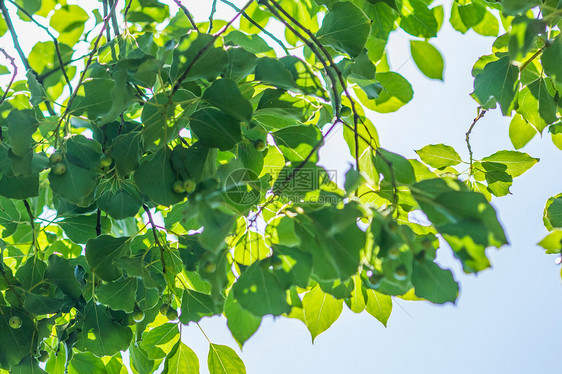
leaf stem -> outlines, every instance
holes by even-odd
[[[164,276],[166,273],[166,268],[164,254],[164,248],[160,241],[160,239],[158,236],[156,225],[155,225],[152,214],[150,210],[146,204],[142,205],[148,217],[151,227],[155,241],[160,250],[161,259],[163,272]]]
[[[35,231],[34,216],[31,210],[31,208],[27,200],[23,200],[24,205],[27,211],[32,232],[32,247],[36,256],[36,258],[39,254],[39,248],[37,242],[36,234]]]

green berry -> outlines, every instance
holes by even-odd
[[[394,274],[394,276],[396,280],[402,281],[406,279],[407,279],[407,270],[405,266],[404,265],[400,265],[395,269]]]
[[[103,156],[100,160],[100,166],[101,168],[105,168],[109,167],[113,163],[113,159],[112,158],[107,156]]]
[[[139,323],[143,321],[145,316],[145,313],[136,306],[134,311],[133,314],[133,318],[134,322]]]
[[[161,314],[165,315],[167,312],[169,308],[169,305],[167,303],[163,303],[160,307],[159,310],[160,314]]]
[[[190,178],[189,178],[183,181],[183,187],[185,191],[185,192],[190,193],[194,191],[196,187],[196,184],[194,180]]]
[[[166,313],[166,317],[171,321],[177,320],[178,316],[177,310],[171,307],[169,307]]]
[[[266,148],[266,144],[264,140],[262,139],[255,139],[253,143],[254,149],[256,149],[258,151],[262,151]]]
[[[56,175],[62,175],[66,173],[66,165],[62,163],[56,163],[52,168],[52,172]]]
[[[52,154],[49,158],[51,164],[53,165],[62,162],[63,158],[61,152],[57,151],[56,152]]]
[[[9,320],[9,326],[13,329],[19,329],[22,325],[22,321],[20,317],[18,316],[12,316]]]
[[[180,194],[182,194],[186,192],[184,187],[183,186],[183,182],[179,180],[176,180],[173,185],[173,189],[175,193]]]

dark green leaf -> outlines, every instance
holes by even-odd
[[[123,237],[117,238],[107,235],[102,235],[88,241],[86,245],[86,259],[92,270],[98,276],[103,280],[108,281],[113,281],[118,279],[122,274],[118,267],[113,264],[116,259],[129,254],[129,237]]]

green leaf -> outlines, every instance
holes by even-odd
[[[164,323],[143,334],[142,340],[139,347],[147,354],[148,359],[157,359],[165,357],[166,354],[160,347],[179,337],[180,333],[179,334],[178,324],[174,323]]]
[[[119,220],[129,217],[134,217],[138,212],[141,207],[142,203],[138,193],[131,185],[123,183],[123,188],[116,191],[107,191],[100,196],[98,200],[98,204],[99,208],[106,212],[111,218]],[[107,221],[107,217],[103,217]]]
[[[483,20],[486,13],[486,8],[484,4],[476,0],[471,2],[464,2],[464,4],[459,4],[458,9],[459,14],[463,23],[466,27],[471,28],[479,24]]]
[[[308,244],[301,248],[312,255],[314,276],[318,279],[327,281],[340,280],[346,280],[356,273],[361,259],[361,252],[365,244],[365,233],[356,226],[357,219],[360,215],[356,205],[353,203],[345,205],[343,209],[328,207],[313,211],[307,212],[307,218],[299,219],[295,224],[296,231],[302,242]]]
[[[446,145],[440,144],[435,145],[429,145],[425,146],[421,149],[416,151],[416,152],[420,157],[423,162],[437,169],[444,168],[448,166],[454,166],[462,162],[461,158],[458,154],[453,147]]]
[[[450,271],[445,269],[440,268],[436,263],[425,260],[422,263],[414,262],[411,278],[412,283],[414,286],[416,296],[426,299],[434,303],[442,304],[448,302],[455,302],[457,298],[459,289],[458,285]]]
[[[539,161],[539,159],[531,157],[528,154],[516,151],[509,151],[505,150],[503,151],[499,151],[489,156],[482,159],[483,162],[491,162],[498,163],[502,164],[506,166],[505,172],[514,178],[521,175],[529,169]]]
[[[486,11],[483,18],[481,22],[474,26],[473,25],[473,30],[477,33],[483,36],[490,36],[497,37],[499,32],[499,23],[497,18],[490,11]]]
[[[3,175],[0,180],[0,195],[10,198],[17,199],[26,199],[32,197],[38,196],[39,186],[39,175],[35,173],[28,176],[19,176],[15,177],[6,175]]]
[[[367,302],[367,294],[363,292],[362,283],[361,279],[358,275],[354,275],[353,278],[354,289],[353,290],[350,298],[345,300],[346,303],[350,310],[355,313],[360,313],[365,310]]]
[[[97,184],[96,174],[65,159],[61,164],[65,165],[66,171],[61,175],[55,174],[52,168],[48,176],[51,189],[63,198],[76,205],[81,206],[90,206],[92,199],[92,195]]]
[[[392,183],[393,179],[398,183],[409,185],[415,183],[415,174],[412,166],[408,160],[398,154],[390,152],[382,148],[378,148],[374,160],[375,167],[385,178],[390,183]]]
[[[562,195],[558,195],[551,198],[547,201],[544,212],[544,217],[545,225],[547,229],[552,230],[552,228],[562,228]]]
[[[39,315],[44,314],[59,313],[64,304],[62,300],[47,296],[38,295],[33,293],[30,293],[26,295],[23,305],[24,309],[30,313]]]
[[[27,154],[33,141],[32,136],[37,129],[38,123],[32,110],[26,110],[14,110],[10,112],[6,119],[8,130],[8,136],[10,140],[11,150],[16,156],[23,157]]]
[[[66,258],[53,254],[51,254],[48,259],[48,266],[46,270],[46,277],[50,280],[66,294],[77,300],[81,295],[81,286],[74,274],[74,270]]]
[[[88,241],[86,245],[86,259],[92,271],[103,280],[108,281],[113,281],[118,279],[122,274],[118,267],[114,265],[113,261],[129,254],[129,237],[121,237],[117,238],[107,235],[102,235]]]
[[[114,160],[116,168],[120,175],[125,176],[138,168],[143,151],[143,138],[141,133],[135,131],[129,133],[120,135],[113,140],[107,154],[109,156]]]
[[[373,290],[367,290],[367,294],[368,296],[366,310],[370,314],[382,323],[386,327],[389,318],[392,310],[392,299],[390,296],[382,294]]]
[[[108,283],[99,285],[96,289],[96,294],[99,302],[110,307],[113,310],[121,310],[128,313],[132,313],[134,310],[136,300],[137,286],[137,278],[124,278]]]
[[[96,229],[97,221],[97,217],[96,213],[91,215],[86,215],[67,218],[59,223],[60,227],[62,228],[69,239],[78,244],[84,244],[90,239],[97,237]],[[111,221],[106,217],[101,217],[101,227],[103,232],[108,232],[111,228]]]
[[[474,81],[474,95],[481,105],[485,108],[490,108],[494,106],[494,100],[498,102],[504,115],[509,115],[513,107],[516,92],[516,87],[518,80],[519,72],[518,68],[511,64],[509,57],[505,56],[496,61],[489,62],[484,68],[481,73],[477,75]]]
[[[205,146],[211,148],[217,148],[222,151],[230,150],[234,145],[242,140],[240,122],[226,113],[218,109],[208,107],[195,112],[190,119],[190,126],[192,131],[197,137],[200,143]]]
[[[404,0],[402,4],[402,8],[401,12],[403,16],[400,22],[400,26],[403,30],[411,35],[427,39],[436,36],[439,26],[434,14],[428,7],[427,3],[423,0]]]
[[[275,274],[279,280],[287,289],[294,285],[305,288],[308,286],[312,271],[312,258],[310,254],[296,248],[287,247],[279,245],[275,245],[273,248],[273,255],[279,262],[274,269]],[[292,234],[294,236],[294,230]]]
[[[518,100],[519,108],[516,110],[541,133],[544,128],[558,120],[556,113],[557,111],[557,104],[555,100],[548,90],[545,80],[541,78],[536,80],[521,90],[518,95]]]
[[[208,34],[191,33],[181,37],[180,41],[174,50],[170,72],[170,76],[175,80],[179,78],[185,71],[189,69],[184,81],[200,79],[204,79],[211,81],[221,74],[225,72],[228,64],[228,57],[226,51],[221,48],[217,48],[213,46],[214,43],[213,36]]]
[[[514,15],[518,13],[523,13],[529,9],[541,4],[540,0],[505,0],[502,2],[503,8],[503,12],[507,15]]]
[[[547,254],[557,254],[561,253],[562,249],[562,230],[557,229],[549,234],[537,244],[545,249]]]
[[[79,352],[72,355],[72,359],[70,360],[69,365],[71,370],[69,372],[73,374],[76,373],[82,373],[87,372],[91,373],[100,372],[105,372],[105,367],[104,363],[101,358],[97,357],[92,354],[88,352],[83,353]]]
[[[114,84],[113,79],[101,78],[86,79],[80,88],[71,108],[72,109],[71,113],[77,116],[86,112],[87,118],[94,121],[106,114],[113,104],[112,96],[109,93],[113,90]]]
[[[316,286],[304,296],[302,301],[306,325],[311,334],[313,343],[317,336],[329,328],[339,317],[343,308],[343,300],[339,300],[321,290],[319,286]]]
[[[47,266],[43,261],[39,260],[35,257],[29,257],[23,265],[19,267],[15,274],[21,285],[24,289],[29,290],[33,288],[41,282],[43,281],[47,267]]]
[[[382,85],[383,89],[377,99],[369,99],[365,93],[361,90],[355,90],[356,93],[361,103],[370,109],[380,113],[388,113],[396,111],[413,99],[413,89],[409,82],[402,76],[395,72],[378,72],[376,75],[376,80]]]
[[[181,308],[182,312],[180,316],[180,321],[185,324],[192,322],[199,322],[204,316],[212,316],[221,312],[220,311],[215,303],[214,299],[209,295],[191,290],[184,290],[182,298]]]
[[[210,374],[246,374],[246,369],[243,362],[232,348],[223,345],[213,344],[211,343],[209,348],[208,361],[208,366]]]
[[[37,343],[36,329],[33,320],[29,318],[28,314],[22,310],[4,306],[0,306],[0,367],[5,368],[9,368],[17,364],[27,355],[34,350]],[[21,318],[22,324],[15,334],[9,324],[9,319],[14,316]]]
[[[515,149],[519,149],[523,147],[537,134],[537,130],[523,118],[520,114],[516,114],[512,119],[510,123],[509,132],[509,136],[512,143]]]
[[[322,143],[322,133],[317,127],[308,125],[302,125],[300,126],[291,126],[277,131],[273,133],[274,138],[279,148],[287,160],[294,162],[303,162],[312,152],[312,156],[307,160],[315,163],[318,159],[317,149],[314,153],[313,151],[318,143]]]
[[[261,323],[261,318],[255,316],[255,315],[241,307],[237,300],[234,297],[233,293],[229,293],[224,308],[224,314],[227,320],[227,325],[232,335],[242,349],[243,344],[257,331]]]
[[[113,355],[122,350],[126,350],[132,338],[132,332],[128,327],[123,326],[114,319],[106,307],[95,304],[92,300],[85,306],[84,316],[84,320],[81,324],[81,329],[77,336],[75,348],[82,351],[88,351],[98,356]]]
[[[187,346],[183,342],[179,341],[166,358],[164,366],[163,374],[171,374],[175,373],[190,374],[199,374],[199,361],[197,355]]]
[[[244,121],[248,122],[252,119],[253,109],[249,101],[241,93],[236,82],[229,79],[218,79],[204,92],[202,99],[207,100],[212,105],[222,110],[227,114],[239,121]]]
[[[323,20],[322,25],[316,35],[321,42],[343,52],[348,54],[352,57],[358,56],[364,47],[370,32],[370,21],[359,7],[350,2],[338,2],[328,11]]]
[[[557,82],[562,82],[562,68],[560,63],[559,63],[562,57],[562,35],[559,34],[554,40],[550,46],[544,51],[541,57],[541,62],[543,67],[545,71],[549,76],[553,76]]]
[[[65,5],[56,10],[50,19],[50,26],[56,30],[59,34],[59,38],[58,39],[59,43],[63,43],[71,46],[75,45],[81,37],[84,27],[85,22],[89,19],[89,15],[80,7],[76,5]]]
[[[414,61],[423,74],[429,78],[443,80],[443,76],[444,62],[441,53],[433,45],[426,41],[411,40],[410,43],[411,54]]]
[[[158,151],[153,157],[147,156],[144,157],[139,167],[135,172],[133,176],[137,187],[141,193],[145,194],[153,201],[158,204],[168,206],[179,202],[184,199],[184,194],[176,193],[173,189],[173,185],[178,179],[177,175],[172,166],[171,156],[172,152],[167,146]]]
[[[264,269],[260,261],[257,261],[243,272],[233,286],[232,290],[236,299],[242,307],[257,316],[262,316],[268,314],[279,315],[290,312],[290,307],[287,303],[286,298],[286,291],[279,282],[277,278],[267,269]]]

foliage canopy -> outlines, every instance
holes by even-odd
[[[416,151],[421,161],[409,159],[380,147],[376,129],[364,111],[394,112],[412,100],[413,88],[401,74],[389,70],[385,51],[390,33],[400,29],[411,36],[411,58],[427,78],[443,80],[444,63],[440,51],[431,43],[444,21],[444,7],[429,0],[250,0],[243,4],[214,0],[208,22],[195,22],[189,7],[178,0],[169,5],[157,0],[102,0],[91,15],[79,5],[61,0],[0,0],[0,36],[11,38],[26,75],[18,74],[19,62],[2,48],[7,66],[0,66],[7,83],[0,90],[0,369],[12,372],[126,372],[120,352],[128,350],[133,371],[150,374],[163,364],[164,372],[199,373],[199,358],[179,339],[182,324],[198,323],[203,317],[224,314],[233,337],[241,345],[254,334],[266,314],[301,319],[314,338],[334,324],[345,306],[357,314],[365,310],[386,325],[392,309],[392,297],[441,303],[456,301],[459,287],[451,272],[435,263],[436,251],[445,242],[468,274],[490,267],[485,249],[509,244],[490,199],[507,195],[514,180],[539,160],[517,150],[501,150],[480,160],[473,159],[469,134],[486,111],[496,108],[512,119],[508,133],[515,149],[523,148],[536,134],[550,133],[555,146],[562,149],[561,101],[562,77],[562,0],[455,0],[450,3],[448,22],[458,31],[496,37],[490,53],[474,63],[474,98],[480,111],[466,135],[469,159],[464,161],[453,147],[442,144],[428,145]],[[338,186],[318,162],[318,151],[335,128],[341,127],[355,164],[347,171],[343,185]],[[549,254],[562,252],[562,197],[561,193],[545,202],[544,224],[551,233],[539,243]],[[232,348],[209,342],[208,368],[211,373],[246,373],[243,363]],[[28,56],[21,50],[12,18],[16,16],[51,39],[35,43]],[[216,6],[231,7],[233,19],[214,19]],[[429,225],[416,224],[415,215],[426,215]],[[283,25],[284,35],[276,35],[276,25]]]

